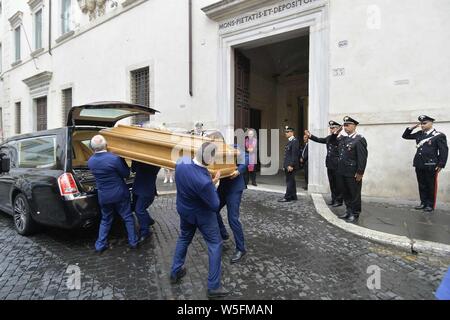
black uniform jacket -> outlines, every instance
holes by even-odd
[[[298,169],[299,167],[299,143],[297,139],[296,138],[290,141],[289,141],[285,147],[285,152],[283,168],[286,169],[290,166],[294,168],[294,169]]]
[[[421,131],[414,133],[413,134],[411,129],[407,128],[403,134],[403,138],[409,140],[416,140],[417,146],[417,151],[413,163],[415,168],[421,169],[425,169],[429,168],[434,170],[436,167],[445,168],[448,157],[448,149],[447,140],[445,134],[439,132],[433,129],[428,135]]]
[[[357,173],[363,175],[365,171],[367,163],[368,154],[367,143],[366,139],[360,134],[356,133],[350,137],[348,136],[340,136],[332,135],[332,141],[337,140],[338,144],[339,153],[338,164],[338,173],[346,177],[354,177]]]
[[[338,166],[339,151],[338,146],[338,142],[336,138],[336,135],[330,135],[325,138],[319,138],[313,135],[312,135],[310,139],[311,140],[318,143],[325,144],[326,144],[327,149],[326,166],[328,169],[337,170]]]

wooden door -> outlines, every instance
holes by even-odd
[[[239,52],[240,51],[235,50],[235,129],[244,129],[250,127],[250,105],[249,101],[250,97],[250,63],[249,59]]]

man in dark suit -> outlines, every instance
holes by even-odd
[[[130,172],[125,160],[111,153],[107,152],[106,145],[106,141],[103,136],[99,135],[92,138],[91,143],[91,147],[95,153],[88,161],[88,166],[95,178],[98,191],[98,200],[100,205],[102,216],[98,239],[95,246],[97,252],[104,252],[108,247],[107,238],[113,222],[114,212],[117,212],[124,220],[128,236],[129,247],[132,249],[137,249],[138,239],[135,230],[134,220],[132,215],[129,190],[124,179],[129,178]]]
[[[150,226],[154,224],[155,222],[147,210],[152,204],[155,198],[157,192],[156,187],[156,181],[159,170],[160,172],[160,167],[150,165],[135,161],[133,161],[132,164],[131,171],[136,173],[132,189],[133,191],[133,200],[134,210],[138,219],[140,228],[139,237],[139,242],[143,242],[151,235]]]
[[[297,194],[296,183],[295,179],[296,173],[299,167],[299,143],[295,136],[295,130],[291,127],[286,127],[285,131],[285,135],[288,140],[288,142],[285,147],[285,151],[283,167],[286,177],[286,184],[287,186],[286,193],[283,199],[281,199],[277,202],[289,202],[297,200]]]
[[[341,187],[339,181],[337,178],[337,172],[339,155],[338,142],[336,138],[338,133],[342,126],[338,122],[334,121],[329,121],[330,134],[325,138],[319,138],[313,135],[307,130],[304,132],[308,136],[310,140],[321,144],[326,144],[327,149],[326,164],[328,177],[331,193],[331,201],[330,205],[334,207],[339,207],[343,205],[343,201],[342,186]],[[333,135],[336,135],[334,138]]]
[[[227,295],[228,291],[223,288],[221,284],[221,258],[223,241],[221,235],[217,218],[220,202],[218,193],[215,187],[220,178],[220,171],[213,180],[207,168],[213,162],[215,154],[216,146],[208,142],[203,144],[194,159],[186,157],[181,158],[177,163],[175,172],[177,191],[177,198],[176,202],[177,210],[180,216],[180,235],[177,243],[170,275],[171,283],[175,284],[187,273],[184,267],[187,250],[194,236],[197,229],[200,231],[208,247],[209,264],[208,287],[207,294],[209,298],[221,297]]]
[[[308,188],[309,181],[308,177],[309,173],[308,163],[309,159],[309,136],[305,134],[303,138],[304,144],[304,145],[301,151],[300,162],[300,164],[303,168],[305,176],[305,184],[306,182],[304,189],[307,190]]]
[[[437,179],[440,172],[446,165],[448,158],[448,149],[447,140],[445,134],[439,132],[433,128],[434,119],[425,115],[421,115],[418,119],[420,123],[406,129],[402,138],[409,140],[416,140],[417,146],[417,151],[414,160],[414,165],[416,172],[419,188],[421,203],[416,209],[428,212],[433,212],[436,206],[437,186]],[[413,134],[412,132],[421,125],[421,130]]]
[[[246,157],[245,150],[240,150],[240,155],[238,161],[238,167],[231,177],[222,179],[219,186],[218,191],[220,199],[220,206],[217,215],[221,234],[223,240],[228,240],[229,236],[222,219],[220,212],[225,205],[227,206],[227,211],[228,221],[233,234],[236,246],[236,250],[231,259],[232,264],[237,263],[242,260],[246,252],[244,236],[242,225],[239,219],[240,215],[240,205],[243,192],[246,187],[244,179],[244,175],[247,169],[248,162]]]
[[[339,154],[337,175],[342,184],[344,199],[346,206],[346,213],[338,218],[344,219],[348,222],[354,222],[358,219],[362,209],[361,198],[362,183],[367,163],[368,153],[366,139],[360,134],[356,132],[356,128],[360,123],[348,116],[344,118],[344,129],[348,136],[332,137],[339,141]]]

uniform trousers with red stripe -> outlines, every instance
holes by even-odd
[[[434,209],[436,205],[437,179],[437,173],[434,166],[429,168],[416,168],[416,173],[418,182],[420,198],[421,200],[421,204],[426,207],[430,207]]]

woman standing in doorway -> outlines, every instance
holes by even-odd
[[[249,159],[249,163],[247,167],[247,171],[245,174],[245,181],[246,185],[248,185],[250,178],[253,186],[257,186],[256,179],[257,152],[257,147],[258,143],[257,142],[256,131],[253,129],[248,129],[245,142],[245,149]]]

